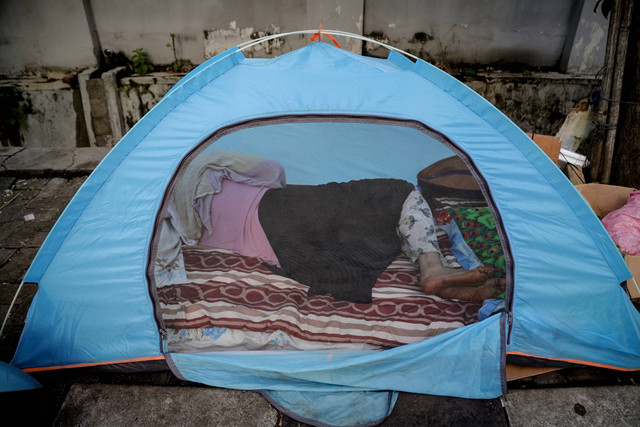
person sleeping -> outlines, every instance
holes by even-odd
[[[292,278],[310,287],[308,295],[331,294],[335,299],[364,303],[371,303],[371,291],[378,277],[402,250],[420,269],[420,285],[424,292],[443,298],[479,302],[496,297],[504,290],[506,283],[504,279],[493,277],[493,269],[481,267],[470,270],[462,270],[449,267],[440,252],[431,210],[418,189],[406,181],[393,179],[368,179],[318,185],[280,185],[275,188],[262,185],[252,185],[227,178],[216,181],[218,191],[206,199],[207,207],[199,210],[203,224],[199,245],[230,250],[245,256],[259,258],[273,271]]]

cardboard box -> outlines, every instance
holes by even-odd
[[[556,371],[562,369],[557,367],[541,367],[527,366],[517,365],[510,363],[506,363],[505,369],[506,377],[506,381],[512,381],[539,375],[550,372]]]
[[[629,193],[636,190],[633,188],[608,185],[594,183],[575,186],[589,204],[596,214],[601,219],[609,213],[625,205],[627,201]],[[632,274],[635,281],[632,279],[627,280],[626,287],[632,301],[636,302],[640,302],[640,256],[625,255],[624,259]]]
[[[626,255],[625,260],[630,270],[633,275],[633,279],[627,280],[627,291],[632,301],[640,303],[640,255],[636,256]]]
[[[554,162],[554,163],[558,164],[558,161],[562,144],[561,138],[553,136],[536,134],[526,133]]]
[[[589,204],[599,218],[601,219],[609,213],[625,205],[629,194],[636,189],[634,188],[600,184],[595,183],[576,185],[576,188]]]

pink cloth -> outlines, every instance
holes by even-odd
[[[603,218],[602,222],[616,244],[623,250],[631,255],[640,255],[640,191],[635,191],[629,194],[627,202],[624,206],[610,213]]]
[[[278,260],[263,230],[258,217],[258,209],[260,201],[268,188],[264,187],[258,187],[237,183],[226,179],[222,181],[221,191],[211,198],[211,217],[210,222],[212,234],[205,233],[199,243],[200,245],[230,250],[245,256],[259,258],[268,263],[279,266]]]

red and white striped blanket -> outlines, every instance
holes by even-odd
[[[162,287],[157,290],[166,328],[171,331],[170,336],[177,337],[186,330],[206,331],[214,328],[220,335],[228,331],[245,331],[249,334],[268,334],[281,333],[292,340],[307,342],[336,343],[354,343],[390,347],[415,342],[477,321],[479,304],[453,300],[446,300],[426,294],[419,288],[417,267],[406,257],[400,256],[382,273],[373,289],[371,304],[338,301],[327,295],[306,296],[308,287],[291,279],[275,274],[261,264],[261,260],[241,256],[227,251],[196,247],[184,247],[183,251],[189,283]],[[220,339],[217,344],[224,346],[224,340]],[[190,336],[206,336],[201,332]],[[448,258],[453,257],[445,250]]]

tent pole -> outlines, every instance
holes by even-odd
[[[395,51],[416,60],[421,59],[416,56],[402,50],[367,37],[352,33],[335,30],[322,30],[322,33],[349,38],[353,38],[378,45],[387,49]],[[292,32],[270,35],[243,43],[236,46],[240,51],[261,43],[278,38],[287,37],[287,36],[305,34],[317,34],[318,30],[301,30]]]
[[[24,284],[24,280],[23,282],[22,280],[18,288],[8,309],[4,319],[1,327],[0,328],[0,336],[2,336],[2,334],[6,325],[13,307],[22,288]]]

